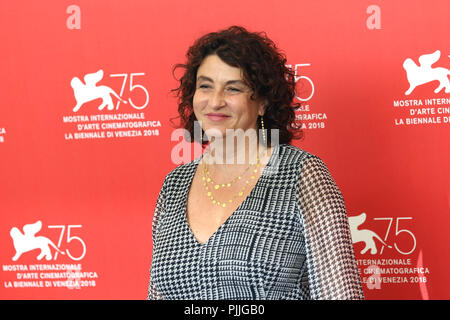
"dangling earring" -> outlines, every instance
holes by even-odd
[[[261,117],[261,127],[263,139],[264,145],[267,145],[266,141],[265,130],[264,125],[263,116],[259,116]]]

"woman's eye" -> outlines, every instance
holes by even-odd
[[[211,86],[204,84],[202,85],[200,85],[199,88],[208,88]]]
[[[236,88],[230,87],[229,90],[235,92],[239,92],[242,91]]]

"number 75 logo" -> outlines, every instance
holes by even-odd
[[[72,228],[81,228],[81,225],[67,225],[67,235],[66,242],[67,244],[76,242],[80,243],[83,249],[81,255],[77,256],[73,256],[67,248],[64,253],[59,247],[60,247],[63,240],[66,227],[65,225],[51,225],[47,228],[54,229],[61,229],[58,244],[56,245],[48,238],[44,236],[35,236],[42,229],[42,222],[39,220],[34,223],[23,225],[23,232],[17,227],[12,227],[10,231],[10,235],[13,241],[13,244],[16,251],[14,256],[12,258],[13,261],[17,261],[23,254],[32,251],[36,249],[40,249],[40,253],[37,257],[37,261],[44,258],[48,261],[52,259],[51,248],[56,250],[52,260],[56,260],[59,253],[66,255],[73,260],[80,260],[86,255],[86,246],[83,240],[79,237],[73,235]]]
[[[71,235],[71,229],[76,228],[80,228],[83,226],[81,225],[67,225],[67,232],[66,243],[68,244],[72,242],[79,242],[81,245],[83,249],[81,255],[80,255],[76,257],[72,256],[69,250],[67,248],[65,251],[68,257],[69,257],[73,260],[77,261],[83,259],[86,253],[86,245],[83,240],[79,237],[77,236]],[[63,240],[66,227],[65,225],[49,225],[48,228],[53,229],[61,229],[61,230],[57,246],[60,247]],[[53,257],[55,261],[58,255],[58,251],[56,251]]]
[[[300,101],[304,102],[308,101],[313,97],[315,89],[313,81],[308,77],[304,75],[299,75],[300,73],[300,67],[304,67],[311,66],[311,64],[309,63],[304,63],[302,64],[295,64],[293,69],[292,64],[286,64],[286,65],[290,70],[294,69],[294,77],[296,84],[300,81],[301,85],[297,85],[295,97]],[[310,94],[308,96],[300,97],[300,95],[304,96],[303,95],[305,92]],[[299,93],[298,89],[302,89]]]
[[[412,220],[412,217],[387,217],[375,218],[372,220],[388,221],[386,232],[383,239],[373,231],[368,229],[357,229],[361,224],[365,222],[366,218],[366,213],[362,213],[357,216],[349,217],[349,221],[353,244],[360,242],[364,242],[365,246],[360,253],[363,254],[370,250],[371,255],[377,254],[378,250],[375,241],[376,238],[382,245],[381,249],[379,253],[382,254],[385,247],[392,248],[392,246],[387,243],[387,239],[390,233],[393,222],[395,218],[395,239],[402,234],[412,239],[412,245],[408,252],[400,249],[396,242],[392,243],[395,249],[398,253],[405,255],[411,254],[416,249],[416,239],[413,233],[409,230],[404,228],[405,227],[400,228],[400,223],[405,223],[405,220]]]
[[[145,96],[145,102],[141,105],[136,105],[130,97],[127,102],[121,98],[124,92],[126,83],[128,78],[128,73],[118,74],[111,74],[110,77],[124,77],[119,95],[111,88],[105,85],[97,86],[97,83],[103,79],[104,73],[102,69],[101,69],[96,72],[87,74],[83,77],[84,83],[77,77],[73,77],[70,84],[73,89],[76,105],[73,109],[73,112],[78,112],[85,103],[98,99],[102,99],[102,104],[98,106],[98,110],[103,110],[105,107],[109,110],[118,110],[120,102],[127,104],[128,103],[134,108],[138,110],[142,110],[148,105],[149,99],[149,94],[147,89],[143,86],[139,84],[132,84],[137,81],[133,79],[133,77],[146,75],[143,73],[130,73],[129,89],[128,90],[130,94],[142,91]],[[114,107],[112,96],[116,97],[118,100],[117,105]]]

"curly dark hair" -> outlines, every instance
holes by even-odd
[[[240,26],[232,26],[221,31],[209,33],[196,40],[186,54],[187,60],[186,64],[176,64],[173,69],[173,75],[178,68],[184,68],[185,72],[179,80],[179,87],[172,90],[178,98],[178,111],[181,122],[179,126],[185,129],[190,133],[190,137],[194,137],[194,123],[197,119],[193,111],[193,97],[196,90],[196,81],[197,71],[204,58],[215,53],[228,65],[241,68],[244,79],[249,85],[252,91],[251,100],[257,97],[266,99],[268,103],[263,117],[268,146],[272,144],[271,140],[270,129],[279,129],[279,143],[290,143],[292,139],[299,139],[303,137],[303,132],[300,127],[300,122],[296,122],[295,115],[295,110],[300,107],[300,103],[292,103],[295,96],[295,75],[286,65],[286,57],[267,36],[265,32],[250,32]],[[209,141],[199,141],[203,148]],[[258,129],[261,129],[260,121],[258,121]],[[202,138],[205,133],[202,129]],[[189,143],[194,141],[190,138]]]

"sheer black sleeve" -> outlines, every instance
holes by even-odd
[[[305,232],[308,272],[308,276],[310,287],[311,299],[364,299],[360,276],[356,262],[344,199],[325,163],[318,156],[313,156],[305,160],[301,170],[299,188],[299,204],[301,211],[301,216]]]
[[[161,216],[164,211],[164,199],[165,195],[164,192],[165,180],[156,201],[155,209],[152,222],[152,233],[153,253],[157,245],[158,226]],[[147,300],[164,300],[163,296],[159,293],[155,285],[152,272],[153,266],[153,255],[152,260],[150,272],[150,278],[148,292]]]

